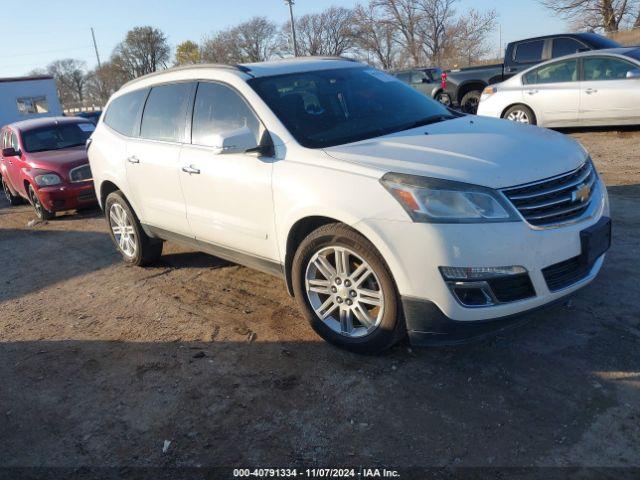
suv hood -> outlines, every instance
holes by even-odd
[[[430,125],[373,139],[324,149],[327,154],[338,159],[374,168],[384,173],[391,172],[414,174],[475,184],[495,188],[504,188],[534,181],[564,173],[579,167],[585,160],[587,155],[577,142],[559,133],[536,127],[517,124],[503,120],[471,116],[466,116]]]

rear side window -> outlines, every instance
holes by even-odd
[[[608,57],[583,58],[584,80],[587,81],[622,80],[627,78],[627,72],[639,68],[631,63],[617,58]]]
[[[187,110],[193,84],[189,83],[179,83],[155,87],[151,90],[144,109],[141,126],[140,136],[147,139],[176,142],[183,141],[186,121]]]
[[[553,40],[552,57],[555,58],[576,53],[586,48],[583,44],[571,38],[558,38]]]
[[[523,78],[524,85],[575,82],[578,80],[578,62],[574,58],[573,60],[559,61],[536,69],[527,74]]]
[[[246,127],[254,134],[257,143],[259,143],[261,134],[261,124],[244,100],[236,91],[224,85],[215,83],[199,83],[194,108],[192,130],[192,144],[217,147],[215,135],[231,132]]]
[[[113,100],[105,114],[104,123],[119,133],[128,136],[133,136],[137,118],[145,98],[147,90],[138,90],[123,95]]]
[[[544,40],[525,42],[517,45],[514,61],[518,63],[532,63],[541,61],[544,48]]]

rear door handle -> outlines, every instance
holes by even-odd
[[[182,169],[183,172],[191,174],[200,174],[200,170],[191,165],[189,166],[183,166]]]
[[[140,162],[139,158],[134,155],[131,156],[127,158],[127,160],[130,163],[135,164],[140,163]]]
[[[526,92],[530,95],[534,95],[540,92],[538,91],[540,90],[529,90]]]

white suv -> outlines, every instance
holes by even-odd
[[[109,224],[113,241],[127,262],[140,266],[158,260],[164,240],[180,242],[199,250],[282,277],[314,329],[326,340],[356,352],[377,352],[389,347],[407,334],[417,344],[454,344],[518,322],[519,314],[560,299],[592,281],[601,267],[611,236],[607,192],[584,148],[559,133],[505,121],[458,115],[388,75],[362,64],[340,59],[308,58],[237,66],[202,65],[166,70],[127,83],[110,101],[89,145],[89,156],[97,193]]]

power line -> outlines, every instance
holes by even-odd
[[[54,53],[74,51],[78,51],[82,50],[93,49],[93,47],[77,47],[73,48],[63,48],[52,50],[33,52],[24,53],[0,56],[0,60],[8,58],[14,58],[28,56],[41,55],[45,54]]]

